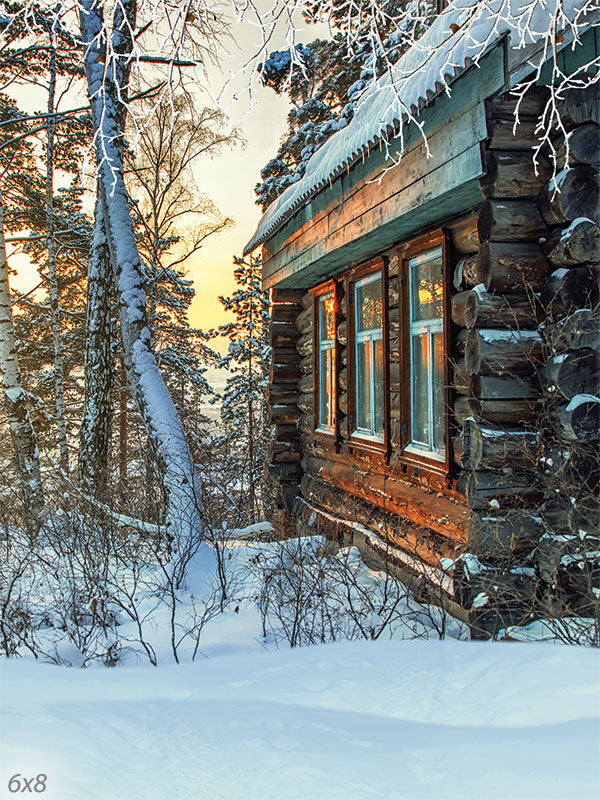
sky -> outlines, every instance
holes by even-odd
[[[193,279],[196,295],[190,310],[191,326],[208,329],[230,321],[231,314],[222,309],[217,296],[231,294],[235,289],[233,274],[233,255],[241,255],[244,247],[254,233],[262,212],[254,202],[254,186],[260,178],[260,170],[277,152],[280,140],[285,131],[289,103],[285,97],[279,97],[270,88],[257,88],[254,93],[251,108],[245,96],[232,103],[230,93],[221,104],[232,125],[240,126],[247,145],[226,150],[214,159],[199,159],[195,177],[198,188],[211,199],[223,215],[234,219],[233,227],[208,239],[201,251],[188,261],[188,276]],[[198,102],[208,106],[216,106],[218,93],[225,80],[224,74],[241,66],[256,49],[257,31],[244,23],[232,26],[231,58],[223,62],[222,68],[211,67],[208,71],[207,90],[198,84]],[[39,278],[24,256],[11,255],[9,250],[9,262],[17,271],[17,275],[11,278],[12,286],[27,292],[39,283]],[[45,101],[43,94],[33,88],[19,87],[19,102],[22,108],[32,111],[41,107]],[[307,36],[300,33],[299,40],[306,42],[325,32],[312,26]],[[235,88],[244,84],[241,78]],[[283,41],[277,46],[284,47]]]

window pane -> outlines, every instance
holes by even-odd
[[[440,332],[433,335],[434,363],[434,373],[433,377],[434,391],[434,424],[435,434],[434,445],[436,449],[443,452],[445,443],[445,419],[444,414],[445,410],[443,356],[444,358],[443,336]]]
[[[319,423],[320,427],[331,428],[333,425],[333,348],[321,349],[320,355],[319,374],[319,396],[320,400],[319,407]]]
[[[355,288],[356,294],[355,300],[356,306],[356,332],[357,334],[367,330],[382,328],[383,322],[382,285],[381,276],[378,277],[365,283],[358,283]]]
[[[335,340],[335,330],[334,297],[333,292],[320,297],[319,302],[319,333],[320,341],[331,340]]]
[[[371,346],[370,340],[363,342],[358,342],[356,348],[356,404],[357,428],[365,430],[371,430]]]
[[[375,421],[373,433],[378,436],[384,437],[384,381],[383,376],[384,372],[383,343],[383,339],[373,341],[375,357],[374,369],[375,373],[374,377],[375,381]]]
[[[441,318],[443,314],[443,273],[441,248],[434,250],[409,260],[411,291],[411,307],[412,321],[416,321]]]
[[[429,388],[428,373],[429,363],[428,340],[427,333],[412,337],[411,357],[412,365],[412,441],[429,449]]]

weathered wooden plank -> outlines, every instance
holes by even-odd
[[[328,220],[320,220],[305,230],[303,234],[270,260],[270,273],[264,277],[263,285],[267,286],[279,283],[327,256],[329,273],[337,266],[342,267],[353,261],[358,261],[363,253],[391,246],[411,230],[417,230],[432,219],[443,219],[448,213],[448,202],[454,202],[454,211],[460,211],[461,202],[472,204],[482,196],[475,194],[475,188],[467,186],[471,180],[479,179],[483,173],[480,148],[476,145],[386,199],[379,195],[380,202],[367,210],[357,197],[353,210],[354,217],[342,226],[337,225],[331,231]],[[465,188],[463,201],[458,188]],[[346,209],[347,215],[352,209]]]
[[[397,514],[422,526],[427,527],[446,537],[459,541],[466,541],[466,516],[465,509],[451,502],[448,498],[440,497],[421,488],[394,479],[372,474],[361,472],[351,465],[346,465],[308,456],[303,461],[305,472],[312,477],[330,484],[377,507]]]

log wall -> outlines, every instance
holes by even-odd
[[[347,300],[341,290],[337,331],[337,437],[321,437],[314,429],[313,295],[299,291],[273,290],[273,365],[269,398],[276,433],[270,469],[280,479],[283,501],[290,510],[296,497],[298,531],[316,530],[340,538],[338,527],[346,519],[345,538],[357,523],[430,567],[438,565],[442,557],[454,559],[454,595],[480,633],[530,619],[533,609],[551,614],[568,607],[589,610],[580,569],[574,578],[573,536],[598,536],[599,510],[593,496],[598,484],[600,325],[598,317],[600,256],[597,123],[580,110],[597,106],[580,102],[572,121],[570,168],[553,181],[550,162],[540,155],[537,173],[532,162],[532,133],[545,100],[543,92],[531,93],[520,106],[521,126],[513,133],[515,99],[506,96],[486,102],[487,141],[484,153],[486,172],[481,181],[481,206],[457,222],[449,209],[452,340],[451,377],[453,480],[445,484],[402,468],[399,458],[403,442],[400,397],[402,391],[399,257],[394,249],[380,253],[387,261],[389,345],[390,431],[389,460],[349,447],[348,401]],[[585,566],[588,589],[598,576]]]

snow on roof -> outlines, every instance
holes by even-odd
[[[295,210],[357,160],[382,139],[387,140],[400,125],[417,117],[421,109],[435,96],[444,91],[450,94],[449,84],[471,65],[476,64],[505,34],[510,34],[512,48],[522,48],[542,40],[551,28],[551,19],[559,7],[571,21],[578,13],[585,0],[496,0],[474,3],[469,0],[455,0],[433,23],[420,39],[402,56],[392,69],[392,77],[386,73],[363,94],[351,123],[336,133],[310,157],[303,179],[288,187],[265,211],[252,238],[245,248],[245,256],[274,233]],[[401,156],[402,140],[398,139],[396,156]],[[584,25],[581,17],[577,24]]]

